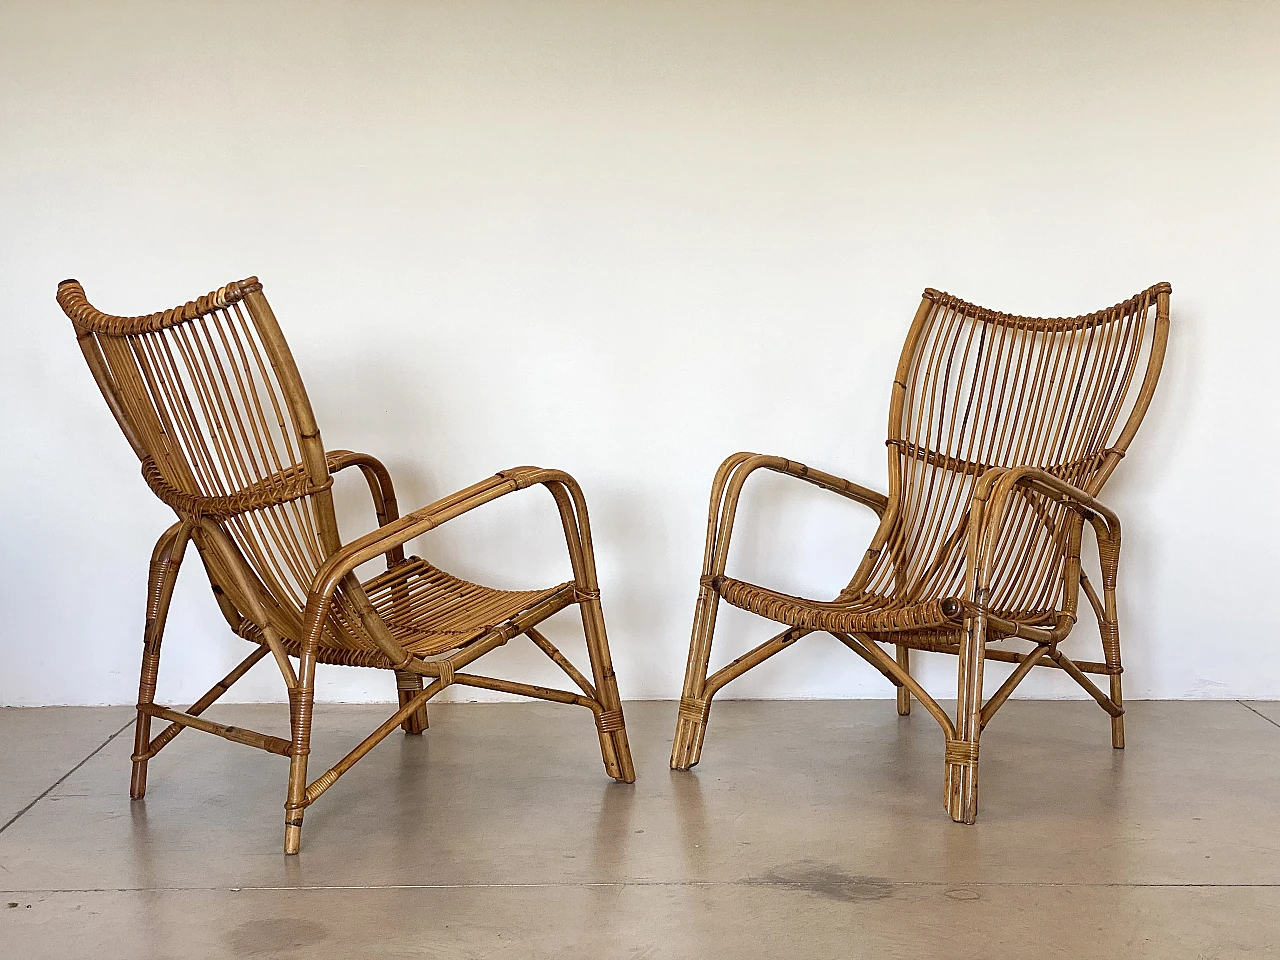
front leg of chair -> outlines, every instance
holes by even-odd
[[[695,611],[689,655],[681,698],[670,764],[672,769],[687,770],[699,762],[710,708],[710,699],[705,696],[709,659],[720,597],[705,577],[699,593]]]
[[[316,663],[315,651],[307,647],[301,657],[297,686],[289,691],[292,750],[291,754],[285,814],[284,854],[291,855],[299,853],[304,813],[306,805],[307,768],[314,701],[314,686]]]
[[[687,770],[699,762],[710,708],[710,698],[705,694],[710,653],[720,598],[712,583],[714,575],[723,573],[727,565],[728,546],[740,491],[747,476],[769,458],[741,451],[730,456],[721,464],[713,480],[710,501],[702,578],[693,621],[692,633],[670,762],[671,769]]]
[[[536,482],[543,483],[555,499],[561,518],[574,577],[578,602],[596,694],[602,709],[596,719],[603,763],[609,776],[621,782],[634,783],[635,774],[615,672],[612,664],[601,603],[586,500],[576,481],[565,472],[544,471]]]
[[[597,717],[597,727],[603,761],[608,775],[614,779],[626,783],[634,783],[636,775],[629,745],[620,697],[610,655],[598,589],[584,595],[578,602],[597,696],[603,709]]]
[[[145,797],[150,739],[150,717],[141,710],[154,702],[162,640],[173,590],[190,533],[189,524],[178,523],[166,531],[156,543],[149,566],[147,607],[144,631],[144,645],[140,675],[139,690],[130,790],[130,799],[139,800]]]
[[[945,797],[947,809],[954,821],[971,824],[976,821],[978,802],[978,756],[981,721],[983,670],[985,658],[986,615],[976,614],[966,622],[966,629],[961,641],[958,662],[958,690],[955,739],[947,740],[945,752]]]
[[[1112,732],[1113,749],[1125,749],[1124,715],[1111,718]],[[1123,707],[1122,677],[1118,674],[1111,674],[1110,679],[1110,697],[1119,706]]]

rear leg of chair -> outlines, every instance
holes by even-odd
[[[423,688],[423,679],[420,675],[405,671],[396,671],[397,688],[399,705],[404,708]],[[429,726],[425,702],[421,707],[407,718],[401,725],[402,730],[408,735],[421,735]]]
[[[1122,678],[1121,673],[1122,667],[1116,593],[1119,552],[1119,541],[1100,541],[1099,546],[1104,589],[1103,602],[1103,613],[1099,623],[1105,661],[1109,669],[1113,671],[1110,675],[1110,695],[1116,706],[1123,708]],[[1124,726],[1124,715],[1111,717],[1113,748],[1123,749],[1125,745]]]
[[[904,686],[896,687],[897,710],[898,716],[908,716],[911,711],[911,694],[908,688]],[[910,673],[910,648],[899,644],[896,647],[896,660],[898,664],[905,672]]]
[[[1080,582],[1097,618],[1106,665],[1110,673],[1110,698],[1120,712],[1111,716],[1113,748],[1123,749],[1125,745],[1122,680],[1122,666],[1117,608],[1116,586],[1119,555],[1119,541],[1100,537],[1098,543],[1104,590],[1101,599],[1083,572],[1080,576]]]
[[[147,606],[139,690],[130,790],[130,799],[141,800],[146,792],[151,717],[141,710],[154,702],[163,634],[174,587],[188,537],[188,531],[183,524],[177,524],[163,534],[154,548],[149,569]]]
[[[1116,707],[1124,708],[1124,688],[1120,678],[1120,625],[1116,621],[1116,606],[1115,589],[1105,590],[1106,615],[1098,626],[1102,632],[1102,649],[1106,659],[1107,667],[1115,671],[1111,676],[1111,699],[1115,701]],[[1117,750],[1124,750],[1124,713],[1111,718],[1111,745]]]
[[[670,763],[672,769],[687,770],[699,762],[710,708],[710,699],[705,695],[709,659],[720,595],[708,584],[704,583],[700,590],[696,607],[690,647]]]
[[[958,661],[958,690],[955,738],[947,740],[945,752],[945,800],[948,811],[954,821],[971,824],[976,821],[978,802],[978,752],[981,727],[982,690],[986,629],[985,617],[978,616],[970,619],[962,638]]]

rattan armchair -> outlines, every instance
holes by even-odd
[[[1081,685],[1111,717],[1113,747],[1124,747],[1122,676],[1116,594],[1121,528],[1115,513],[1098,500],[1100,489],[1122,459],[1146,412],[1158,381],[1168,333],[1170,285],[1161,283],[1112,308],[1076,318],[1044,319],[997,313],[931,289],[926,290],[901,354],[891,396],[888,437],[889,491],[887,496],[784,458],[738,453],[724,461],[713,481],[703,570],[671,761],[674,769],[688,769],[700,759],[712,698],[725,684],[813,632],[830,633],[896,685],[898,713],[908,714],[913,695],[928,709],[945,733],[945,806],[954,820],[972,824],[976,816],[980,732],[1034,666],[1059,668]],[[785,473],[863,504],[880,516],[877,532],[847,587],[832,601],[805,600],[726,575],[730,539],[740,492],[749,475],[760,468]],[[708,660],[720,600],[786,626],[782,632],[708,677]],[[958,698],[954,721],[910,674],[912,649],[958,655]],[[1071,659],[1059,648],[1074,626],[1081,589],[1098,620],[1104,658],[1099,662]],[[1101,596],[1080,567],[1085,522],[1094,530],[1101,572]],[[983,703],[984,660],[1015,663],[1012,673]],[[1026,652],[987,647],[1002,637],[1026,641]],[[1089,676],[1107,676],[1110,692],[1102,691]]]
[[[633,782],[634,772],[600,604],[585,500],[576,482],[564,472],[527,466],[506,470],[401,518],[389,474],[380,462],[366,454],[325,450],[298,370],[257,279],[250,277],[171,310],[140,317],[112,317],[93,308],[74,279],[60,283],[57,296],[107,403],[141,463],[143,478],[179,518],[159,539],[151,558],[131,789],[136,800],[145,794],[148,762],[187,726],[290,758],[285,816],[285,853],[298,853],[304,810],[397,726],[417,735],[427,726],[426,701],[452,683],[588,707],[594,717],[606,772],[617,781]],[[499,497],[537,484],[550,491],[563,524],[573,579],[545,589],[514,591],[492,589],[459,579],[404,551],[404,543]],[[184,712],[154,703],[164,626],[178,570],[188,543],[194,544],[230,629],[253,645],[248,657]],[[307,778],[316,672],[319,663],[380,668],[394,672],[400,708],[340,761],[309,784]],[[254,665],[273,656],[288,689],[290,740],[210,721],[203,713]],[[554,661],[579,689],[572,692],[463,672],[476,659],[522,634]],[[374,502],[379,529],[347,544],[340,541],[331,489],[334,474],[351,467],[361,470]],[[593,678],[584,677],[535,627],[570,604],[579,606]],[[361,581],[356,568],[385,555],[386,571]],[[153,718],[168,724],[152,737]]]

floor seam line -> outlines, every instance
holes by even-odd
[[[77,763],[73,767],[20,810],[16,814],[0,827],[0,835],[16,822],[39,802],[59,786],[135,722],[132,717],[120,728],[109,736],[91,752]]]
[[[1237,700],[1236,702],[1243,706],[1248,710],[1272,725],[1280,728],[1280,724],[1271,718],[1254,708],[1247,702],[1243,700]]]
[[[801,883],[746,880],[592,881],[557,883],[522,883],[323,885],[275,885],[241,886],[82,888],[37,888],[22,890],[0,890],[3,895],[130,893],[199,893],[367,891],[412,891],[486,889],[520,889],[539,890],[635,887],[736,887],[740,886],[809,889],[811,884]],[[948,881],[886,881],[889,886],[921,888],[1081,888],[1192,889],[1280,889],[1280,883],[1158,883],[1039,881]]]

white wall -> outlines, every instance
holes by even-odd
[[[148,549],[171,518],[150,495],[92,383],[53,297],[57,280],[75,275],[100,307],[121,314],[161,309],[248,274],[259,274],[298,356],[329,446],[370,450],[391,465],[406,509],[516,463],[563,467],[580,478],[592,507],[606,615],[624,697],[677,697],[697,582],[709,479],[720,459],[739,448],[782,454],[883,489],[888,390],[903,334],[926,284],[1015,313],[1065,314],[1103,307],[1161,279],[1174,284],[1172,345],[1155,407],[1107,494],[1126,522],[1122,609],[1130,697],[1280,697],[1276,607],[1277,321],[1272,305],[1280,242],[1280,5],[1269,3],[958,3],[34,2],[0,4],[0,316],[4,325],[0,585],[0,704],[133,702]],[[829,596],[847,580],[872,529],[869,511],[772,475],[749,490],[731,570],[792,591]],[[417,546],[454,572],[518,586],[566,576],[551,499],[533,490],[458,521]],[[240,656],[193,564],[179,589],[162,670],[160,697],[188,701]],[[882,697],[891,688],[829,638],[812,638],[725,691],[744,697]],[[391,699],[388,675],[322,668],[322,698]],[[767,636],[768,623],[731,611],[721,619],[719,660]],[[494,668],[550,682],[555,668],[515,643]],[[281,698],[268,661],[235,691],[243,700]],[[341,502],[354,534],[372,520],[356,480],[346,480]],[[1071,683],[1057,675],[1031,678],[1024,695],[1073,696]],[[928,661],[923,676],[940,696],[954,689],[951,661]],[[550,633],[580,651],[574,620],[561,614]],[[1093,658],[1097,633],[1082,627],[1072,649]]]

